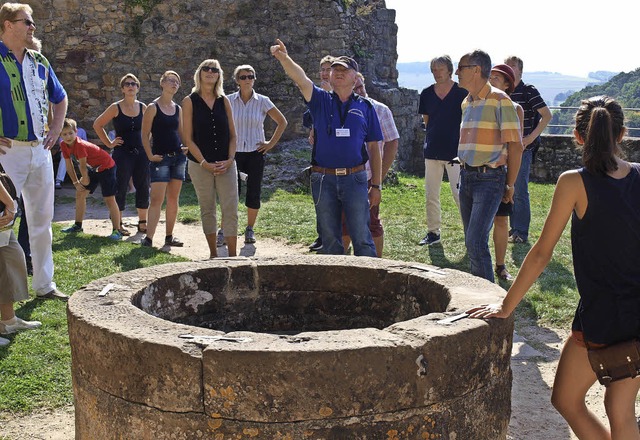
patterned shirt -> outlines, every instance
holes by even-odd
[[[399,139],[399,134],[393,118],[393,114],[387,105],[373,99],[369,98],[373,105],[376,113],[378,117],[383,136],[383,140],[378,142],[381,158],[382,158],[385,143]],[[370,162],[367,160],[366,167],[368,179],[371,179],[371,175]]]
[[[237,138],[237,152],[251,152],[256,151],[260,142],[265,142],[264,123],[267,113],[275,106],[269,98],[254,91],[250,99],[245,104],[238,92],[228,95],[232,110]]]
[[[458,153],[459,159],[465,164],[472,166],[479,166],[486,165],[494,167],[506,164],[507,150],[507,142],[519,142],[521,138],[520,123],[513,103],[505,93],[487,83],[478,94],[477,100],[470,93],[462,104],[462,120]]]
[[[524,131],[523,136],[527,136],[537,127],[536,118],[539,109],[546,107],[546,104],[539,92],[533,85],[525,84],[521,81],[510,96],[513,102],[516,102],[521,105],[524,111],[524,119],[523,123],[524,127]]]

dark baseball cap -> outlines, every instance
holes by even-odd
[[[359,70],[358,63],[353,59],[349,57],[345,56],[341,56],[334,59],[330,67],[334,67],[336,65],[340,65],[348,69],[352,69],[356,71],[357,73]]]

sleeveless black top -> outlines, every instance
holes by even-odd
[[[175,113],[169,116],[163,113],[159,105],[155,101],[156,114],[153,120],[151,130],[153,145],[152,150],[153,154],[162,155],[181,151],[181,142],[179,134],[179,121],[181,108],[177,104],[175,107]]]
[[[627,340],[640,336],[640,164],[633,164],[629,174],[620,180],[607,176],[595,176],[583,168],[579,170],[586,190],[588,206],[583,218],[579,219],[574,212],[572,216],[571,235],[574,269],[580,300],[573,323],[573,330],[582,330],[587,341],[600,344],[610,344]]]
[[[210,109],[206,103],[199,94],[194,92],[189,96],[192,102],[193,112],[193,139],[203,155],[207,162],[221,161],[229,159],[229,144],[230,136],[229,123],[225,107],[224,96],[217,97],[214,103],[213,109]],[[196,159],[189,153],[189,159],[196,162]]]
[[[117,104],[118,110],[118,114],[112,121],[117,136],[121,137],[123,141],[123,145],[117,148],[125,148],[130,149],[139,148],[143,148],[142,141],[142,135],[141,131],[143,115],[143,108],[142,103],[139,103],[139,114],[135,117],[131,117],[124,114],[119,104]]]

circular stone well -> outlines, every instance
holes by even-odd
[[[510,415],[512,320],[459,320],[447,325],[437,322],[477,304],[497,302],[505,293],[499,286],[458,271],[389,260],[344,256],[289,256],[280,258],[226,259],[165,265],[127,272],[95,281],[70,297],[68,308],[76,418],[76,439],[365,439],[505,439]]]

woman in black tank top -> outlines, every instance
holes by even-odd
[[[183,246],[182,242],[172,235],[178,212],[178,203],[182,185],[185,178],[186,157],[183,151],[180,136],[182,129],[182,115],[181,108],[172,100],[178,90],[181,82],[178,74],[173,71],[165,71],[160,80],[160,85],[162,89],[162,95],[149,105],[143,117],[142,130],[142,141],[145,152],[150,162],[150,170],[151,190],[148,223],[146,237],[140,242],[144,246],[152,246],[153,239],[160,216],[161,208],[166,196],[166,227],[165,246]]]
[[[113,150],[112,156],[116,164],[116,174],[117,186],[116,201],[122,213],[126,206],[126,197],[129,187],[129,181],[132,180],[136,191],[135,204],[138,215],[138,232],[146,232],[147,212],[149,205],[149,162],[143,147],[141,130],[143,115],[146,109],[146,105],[136,99],[141,84],[135,75],[129,73],[122,77],[120,83],[124,98],[117,102],[112,104],[95,120],[93,127],[103,144]],[[116,134],[115,139],[109,139],[104,127],[110,122],[113,124]],[[121,224],[120,232],[124,235],[131,235]]]
[[[635,413],[635,402],[640,386],[640,376],[612,381],[605,390],[605,405],[610,427],[605,427],[585,404],[586,393],[597,379],[587,356],[587,345],[591,350],[640,338],[640,164],[626,162],[619,157],[619,144],[625,133],[624,116],[620,105],[611,98],[601,96],[582,101],[576,115],[575,138],[582,147],[584,168],[563,173],[558,180],[551,208],[539,239],[527,255],[515,281],[501,304],[485,305],[468,311],[473,318],[505,318],[509,316],[551,259],[554,247],[562,234],[568,220],[572,219],[571,232],[574,272],[580,299],[574,318],[571,335],[564,345],[556,373],[551,400],[554,406],[567,421],[578,438],[640,439]]]
[[[195,85],[191,94],[181,102],[184,113],[183,142],[189,149],[189,173],[197,195],[201,211],[202,225],[212,258],[217,256],[216,235],[216,202],[220,203],[224,228],[224,234],[229,256],[237,255],[237,208],[238,203],[237,170],[234,158],[236,150],[236,134],[230,104],[223,91],[223,73],[217,60],[209,59],[202,62],[197,69],[194,76]]]

